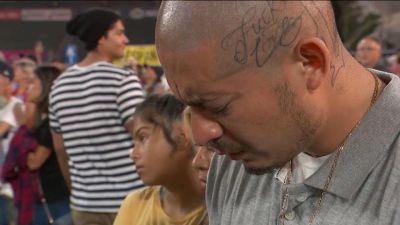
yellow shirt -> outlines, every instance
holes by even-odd
[[[155,187],[149,187],[142,190],[136,191],[129,194],[122,203],[121,207],[115,220],[113,225],[198,225],[202,224],[203,220],[206,220],[206,207],[202,206],[193,211],[187,215],[183,218],[178,219],[174,219],[168,216],[163,210],[161,206],[160,195],[160,185]]]

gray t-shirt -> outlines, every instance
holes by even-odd
[[[315,219],[313,224],[324,225],[400,225],[400,142],[399,138],[400,128],[400,79],[395,75],[374,71],[387,85],[375,104],[366,115],[346,143],[338,163],[329,189],[325,196],[320,210]],[[212,162],[208,178],[206,198],[211,225],[264,225],[281,224],[280,214],[282,201],[282,182],[275,177],[277,170],[261,175],[253,175],[246,172],[241,162],[231,161],[228,157],[216,155]],[[331,155],[315,173],[305,180],[304,183],[288,185],[288,206],[284,214],[284,225],[299,225],[308,224],[309,219],[314,211],[314,207],[320,196],[331,167],[335,154]]]

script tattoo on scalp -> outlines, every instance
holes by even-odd
[[[331,85],[334,86],[337,77],[341,69],[345,68],[345,63],[343,55],[343,48],[335,26],[326,19],[327,15],[313,2],[307,5],[301,2],[299,6],[301,9],[297,15],[287,16],[288,8],[286,4],[293,4],[293,2],[289,3],[285,2],[272,1],[267,3],[264,8],[250,7],[243,15],[239,25],[225,35],[221,42],[221,48],[226,51],[233,51],[233,60],[241,64],[246,64],[252,59],[254,59],[258,67],[262,67],[272,56],[276,49],[289,46],[296,40],[302,28],[304,18],[309,18],[312,22],[310,29],[315,30],[315,36],[321,38],[332,51],[334,59],[335,57],[338,63],[331,62],[330,66],[331,76]],[[317,13],[317,15],[312,15],[311,10]],[[315,17],[318,16],[318,23]]]
[[[251,58],[254,58],[258,67],[262,67],[271,57],[277,48],[281,46],[289,46],[295,41],[302,27],[302,15],[294,16],[293,17],[287,16],[282,17],[283,12],[286,8],[286,2],[269,2],[264,8],[250,7],[244,14],[241,19],[240,25],[232,30],[227,35],[223,37],[221,44],[222,49],[227,50],[234,50],[233,59],[238,63],[243,64],[247,64]]]

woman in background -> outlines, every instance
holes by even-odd
[[[70,224],[72,220],[68,219],[70,214],[69,201],[69,192],[60,170],[54,149],[49,126],[48,109],[48,103],[49,95],[53,81],[60,75],[61,71],[57,68],[53,66],[41,66],[34,70],[34,75],[28,89],[27,101],[35,104],[35,111],[31,133],[37,143],[37,147],[28,154],[26,162],[28,168],[32,171],[37,171],[39,176],[39,184],[40,201],[37,201],[34,207],[33,220],[33,224],[42,225],[51,224],[51,221],[56,221],[62,217]]]

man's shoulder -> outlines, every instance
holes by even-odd
[[[252,173],[245,169],[243,162],[229,159],[229,157],[220,155],[215,155],[211,163],[210,173],[214,172],[221,175],[224,174],[229,173],[233,173],[237,174],[239,173],[243,173],[243,175],[251,177],[260,177],[260,174]],[[265,169],[263,175],[271,175],[275,172],[272,168],[271,170]]]
[[[72,66],[65,71],[58,77],[57,81],[64,80],[67,78],[79,78],[85,75],[93,74],[94,73],[105,74],[109,74],[116,75],[121,77],[125,77],[133,74],[133,72],[129,70],[126,70],[122,68],[107,62],[98,62],[84,67],[80,67],[76,65]]]
[[[127,70],[118,66],[115,65],[111,63],[106,62],[102,62],[97,64],[92,68],[99,70],[103,69],[109,71],[109,72],[113,72],[123,76],[127,76],[132,74],[132,72],[131,70]]]
[[[267,211],[261,210],[270,204],[264,201],[258,201],[261,199],[272,199],[273,195],[275,192],[277,182],[274,182],[274,178],[275,170],[265,170],[262,174],[259,173],[255,174],[248,172],[240,161],[232,161],[226,156],[221,156],[215,155],[211,165],[207,182],[206,199],[210,221],[216,224],[232,224],[232,217],[234,212],[248,212],[248,215],[241,215],[241,221],[233,224],[241,224],[245,220],[252,221],[256,218],[264,218]]]
[[[274,178],[275,170],[265,170],[264,173],[257,174],[248,172],[240,161],[235,161],[231,160],[226,156],[221,156],[215,155],[211,164],[207,184],[207,194],[217,195],[222,194],[227,194],[228,192],[232,192],[235,186],[242,186],[250,193],[261,185],[266,185],[265,188],[269,185]]]
[[[391,146],[391,150],[389,154],[389,158],[394,161],[393,166],[397,167],[398,172],[397,174],[399,177],[400,178],[400,128],[395,139],[393,144]],[[400,179],[399,180],[399,185],[400,183]]]
[[[106,62],[99,62],[86,67],[80,67],[76,65],[69,68],[60,75],[53,83],[52,88],[53,92],[60,88],[74,86],[84,84],[88,82],[105,82],[111,84],[109,81],[115,82],[119,83],[129,77],[138,77],[131,71],[129,71]]]

